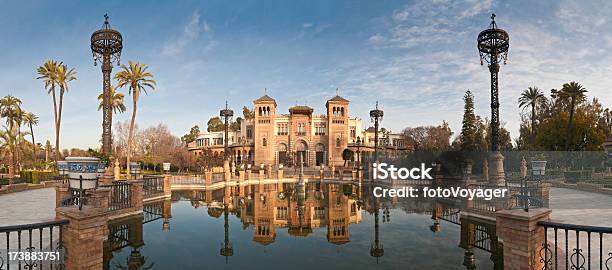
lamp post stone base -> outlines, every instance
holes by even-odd
[[[505,185],[505,179],[504,166],[503,161],[504,163],[504,158],[500,151],[496,151],[491,154],[489,158],[490,160],[489,164],[491,165],[491,169],[489,179],[489,183],[496,186],[500,186]]]

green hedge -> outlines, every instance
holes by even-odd
[[[38,171],[26,170],[28,171],[23,171],[20,173],[21,177],[24,181],[28,183],[39,184],[40,182],[50,180],[58,176],[57,172],[43,171]]]
[[[568,171],[564,172],[565,181],[569,183],[576,183],[591,180],[592,178],[592,171]]]

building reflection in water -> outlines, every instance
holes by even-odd
[[[142,214],[111,221],[108,226],[110,235],[105,243],[104,255],[105,269],[152,269],[156,263],[140,252],[143,245],[143,224],[162,219],[162,231],[170,231],[172,201],[188,200],[194,208],[205,207],[209,216],[217,218],[223,217],[224,235],[220,242],[219,255],[225,257],[226,264],[235,251],[230,238],[229,215],[235,216],[245,229],[252,226],[252,241],[265,247],[275,242],[277,230],[287,229],[288,234],[295,237],[308,237],[314,229],[326,227],[327,242],[337,245],[342,245],[350,242],[349,225],[361,222],[363,210],[374,217],[373,236],[369,253],[378,263],[385,254],[382,238],[384,231],[381,225],[391,221],[390,208],[400,210],[408,214],[413,213],[431,215],[432,225],[428,228],[434,233],[440,233],[445,225],[459,227],[461,232],[459,247],[464,249],[462,261],[466,269],[476,269],[475,253],[477,249],[489,252],[495,269],[503,269],[502,247],[495,234],[495,223],[486,219],[480,219],[476,216],[463,213],[459,203],[446,200],[431,200],[423,198],[415,198],[403,200],[378,198],[372,197],[373,186],[334,183],[317,180],[306,182],[301,176],[297,183],[262,183],[245,186],[224,187],[214,190],[173,191],[171,199],[146,203]],[[124,248],[130,248],[130,254],[124,258],[112,258]]]

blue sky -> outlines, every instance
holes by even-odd
[[[0,72],[0,95],[11,94],[22,98],[24,108],[40,116],[41,124],[34,130],[38,141],[53,140],[52,100],[43,89],[42,81],[36,80],[36,68],[49,58],[60,60],[77,69],[79,79],[73,83],[65,101],[61,148],[98,147],[101,130],[101,112],[97,111],[97,96],[102,88],[100,65],[94,67],[88,41],[91,33],[101,27],[104,13],[109,13],[111,26],[123,33],[124,47],[122,61],[135,60],[148,64],[158,83],[157,91],[141,97],[137,118],[140,127],[165,123],[177,137],[185,133],[195,124],[203,127],[210,116],[217,115],[225,100],[239,113],[243,105],[249,105],[268,88],[268,94],[277,99],[281,113],[296,103],[315,107],[315,112],[322,113],[326,99],[332,97],[338,87],[340,94],[351,101],[350,114],[361,118],[369,125],[368,112],[378,99],[385,113],[383,125],[397,133],[407,126],[438,124],[446,119],[457,134],[460,129],[463,93],[470,88],[476,94],[476,113],[482,116],[489,116],[489,74],[486,66],[480,66],[475,40],[479,32],[488,26],[491,11],[496,13],[498,25],[510,33],[510,51],[508,65],[502,66],[500,78],[501,119],[514,137],[518,136],[519,112],[516,101],[522,89],[535,85],[546,91],[573,80],[580,82],[608,108],[612,103],[612,55],[608,52],[612,47],[612,1],[448,1],[444,0],[422,1],[175,1],[2,1],[3,7],[0,11],[0,58],[3,62]],[[124,121],[130,118],[131,102],[128,98],[128,112],[115,116],[115,120]]]

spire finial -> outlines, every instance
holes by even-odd
[[[376,109],[378,109],[378,101],[376,101]]]
[[[339,88],[336,88],[336,96],[340,95],[339,94]]]
[[[228,106],[228,102],[226,99],[225,103],[225,107],[227,110]]]
[[[267,95],[267,88],[264,88],[264,94]]]

